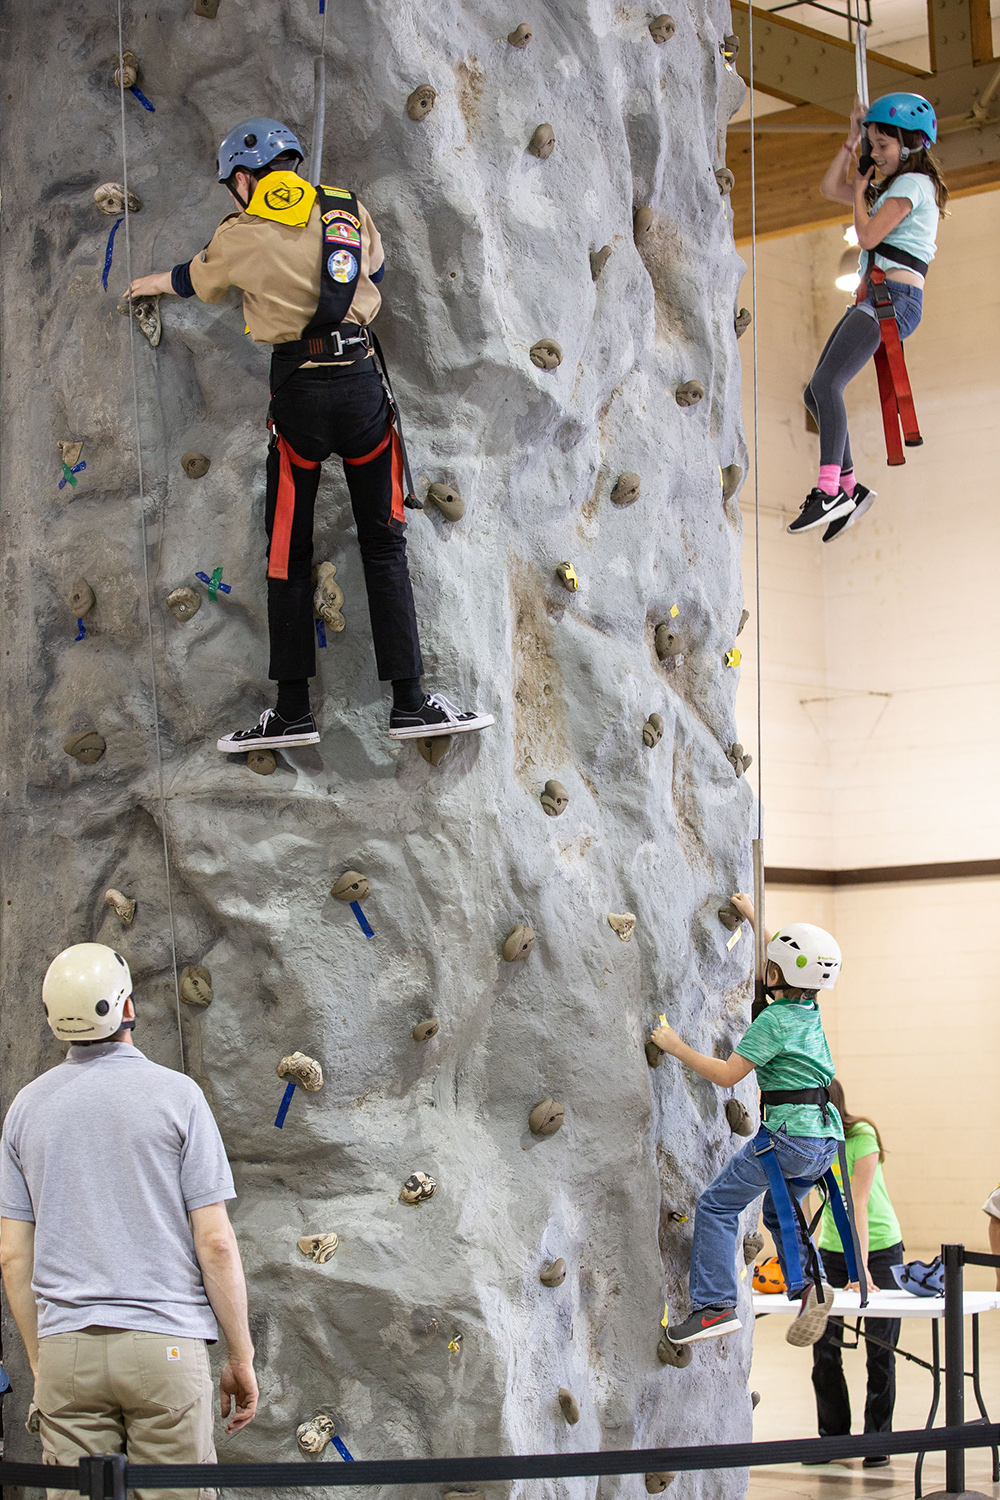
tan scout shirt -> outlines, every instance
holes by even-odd
[[[320,293],[323,238],[319,200],[313,206],[308,223],[300,228],[240,212],[224,218],[206,249],[190,261],[189,274],[197,297],[208,303],[222,302],[230,286],[242,288],[244,315],[254,342],[277,345],[300,338],[316,311]],[[369,275],[383,265],[384,253],[379,234],[367,210],[359,202],[362,241],[359,282],[344,321],[365,325],[373,320],[381,305],[381,294]]]

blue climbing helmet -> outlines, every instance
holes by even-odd
[[[300,164],[305,155],[297,136],[285,125],[273,118],[255,117],[244,121],[228,133],[221,143],[218,154],[218,181],[225,183],[238,167],[250,171],[264,167],[284,152],[296,152]]]
[[[865,115],[863,126],[871,123],[895,126],[899,129],[916,132],[923,136],[925,147],[929,147],[937,139],[937,122],[934,109],[929,100],[915,93],[899,92],[885,95],[873,102]]]
[[[944,1290],[944,1268],[940,1254],[930,1263],[915,1261],[902,1265],[894,1265],[890,1268],[898,1286],[903,1290],[918,1296],[927,1297],[943,1296]]]

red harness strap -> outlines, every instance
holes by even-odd
[[[390,414],[390,421],[384,438],[376,447],[367,454],[357,458],[344,458],[343,463],[353,466],[363,466],[380,456],[392,443],[391,464],[391,505],[389,525],[392,530],[405,530],[404,452],[396,423]]]
[[[878,266],[872,266],[859,286],[855,306],[866,299],[869,282],[873,288],[872,299],[879,321],[880,343],[874,355],[886,445],[888,466],[897,466],[906,463],[902,446],[918,446],[922,444],[897,323],[884,272]]]
[[[268,557],[267,577],[287,581],[292,528],[295,510],[295,493],[293,466],[305,469],[319,469],[320,463],[302,458],[297,454],[280,434],[275,434],[280,461],[275,511]]]

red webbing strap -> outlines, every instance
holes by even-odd
[[[877,348],[874,357],[882,415],[888,466],[897,466],[906,463],[900,436],[898,411],[895,391],[885,344],[883,341]]]
[[[267,578],[287,580],[291,537],[295,508],[295,493],[293,466],[305,469],[316,469],[320,467],[318,462],[305,460],[297,454],[280,434],[275,434],[280,462],[276,501],[268,559]]]
[[[903,443],[900,438],[900,425],[907,446],[916,446],[922,443],[897,322],[894,313],[891,317],[879,318],[880,344],[874,356],[882,414],[888,466],[904,465]],[[878,286],[884,285],[886,277],[880,267],[871,266],[859,287],[855,305],[866,299],[869,280]]]

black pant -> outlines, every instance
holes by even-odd
[[[819,1435],[824,1436],[849,1435],[852,1426],[848,1389],[843,1372],[841,1351],[844,1329],[843,1318],[830,1318],[821,1339],[813,1346],[813,1383],[816,1396]],[[895,1347],[899,1339],[900,1319],[864,1318],[864,1330],[882,1342],[878,1345],[866,1341],[867,1387],[864,1422],[865,1433],[891,1431],[895,1394]],[[895,1289],[897,1285],[890,1268],[903,1263],[903,1244],[869,1252],[868,1263],[872,1278],[880,1289]],[[835,1287],[846,1287],[849,1278],[844,1254],[824,1249],[822,1256],[828,1282]]]
[[[378,675],[382,681],[420,677],[423,670],[407,560],[404,530],[402,454],[387,395],[370,359],[362,373],[348,374],[328,368],[297,371],[283,382],[271,401],[272,438],[267,460],[268,608],[270,643],[269,677],[278,681],[312,677],[316,670],[312,573],[314,509],[322,461],[334,453],[342,458],[355,519],[364,572]]]

